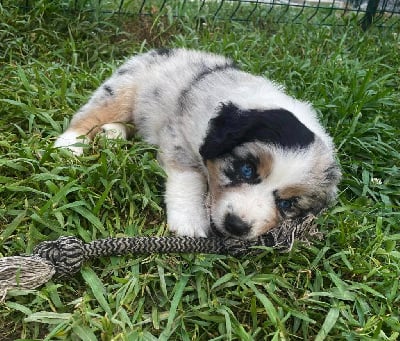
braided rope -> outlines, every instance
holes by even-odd
[[[300,219],[286,221],[279,227],[253,240],[240,240],[232,238],[214,236],[206,238],[180,237],[143,237],[109,238],[96,240],[86,244],[75,237],[61,237],[54,241],[45,241],[36,246],[31,256],[4,257],[0,259],[0,302],[4,300],[7,290],[18,288],[23,289],[33,289],[43,284],[54,276],[61,278],[69,278],[79,271],[84,261],[95,258],[106,256],[120,256],[128,254],[175,253],[203,253],[224,254],[238,256],[260,252],[260,246],[273,247],[281,251],[291,251],[295,239],[307,242],[309,236],[321,237],[313,222],[314,216],[308,216]]]

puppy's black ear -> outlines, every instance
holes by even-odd
[[[271,144],[283,148],[305,148],[314,141],[314,133],[310,130],[301,122],[297,118],[293,113],[284,109],[272,109],[256,110],[258,109],[244,110],[240,109],[232,103],[222,104],[216,117],[210,120],[208,130],[204,142],[199,151],[204,160],[214,159],[222,155],[230,152],[237,146],[247,142],[258,141]]]
[[[208,130],[204,142],[199,151],[204,160],[211,160],[231,151],[236,146],[237,146],[242,139],[243,129],[242,124],[242,120],[240,116],[241,110],[232,103],[226,104],[222,103],[221,107],[216,117],[210,120]]]

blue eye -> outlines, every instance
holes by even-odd
[[[293,200],[289,200],[281,199],[277,201],[277,205],[279,208],[280,209],[284,211],[291,209],[293,204]]]
[[[255,174],[255,170],[252,164],[249,163],[245,163],[240,166],[240,171],[241,175],[244,179],[248,180],[253,178]]]

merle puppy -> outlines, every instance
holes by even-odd
[[[340,176],[340,170],[335,160],[334,147],[331,139],[319,122],[311,105],[288,96],[280,86],[264,78],[240,71],[231,60],[219,55],[184,49],[162,49],[135,56],[124,64],[96,90],[90,100],[73,116],[69,128],[55,141],[55,146],[70,148],[76,155],[83,152],[82,147],[74,145],[85,136],[86,142],[100,131],[110,138],[127,138],[129,134],[127,123],[134,125],[135,129],[146,141],[159,147],[159,161],[167,173],[166,196],[168,227],[179,235],[196,236],[208,236],[211,220],[217,229],[223,234],[246,239],[254,238],[277,226],[282,220],[320,212],[335,196]]]

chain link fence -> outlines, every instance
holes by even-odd
[[[126,15],[165,16],[182,17],[187,16],[201,20],[264,21],[288,23],[302,23],[307,22],[320,25],[345,25],[351,22],[358,22],[364,30],[373,24],[377,26],[391,26],[400,21],[400,0],[183,0],[179,1],[175,0],[59,0],[60,5],[65,9],[76,11],[93,11]],[[32,8],[35,4],[35,0],[23,0],[20,5],[26,8]]]

